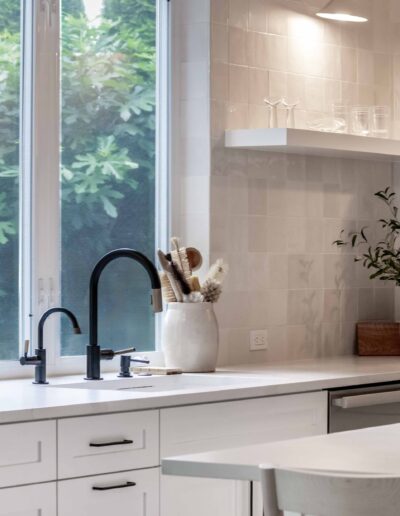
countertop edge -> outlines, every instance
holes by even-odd
[[[0,395],[0,424],[84,416],[121,412],[161,409],[200,404],[224,402],[256,398],[298,394],[317,391],[380,383],[400,382],[400,359],[380,361],[379,372],[356,370],[361,366],[374,367],[373,362],[360,360],[355,357],[338,357],[330,362],[329,359],[321,360],[321,364],[325,364],[329,370],[319,372],[316,360],[313,367],[307,370],[307,362],[287,362],[286,367],[286,377],[280,377],[271,364],[265,366],[265,373],[261,370],[246,371],[242,365],[236,372],[234,368],[218,370],[218,373],[223,375],[229,372],[240,376],[253,377],[260,385],[235,386],[210,389],[199,389],[189,392],[156,394],[144,397],[130,397],[126,394],[119,399],[116,391],[103,391],[105,399],[101,399],[102,394],[98,394],[99,399],[87,399],[87,391],[82,392],[82,402],[76,389],[59,388],[48,391],[49,387],[45,387],[46,397],[44,401],[36,396],[38,387],[24,384],[17,380],[4,381],[5,390],[3,394],[4,400],[10,397],[9,388],[18,384],[18,400],[23,407],[25,391],[32,397],[32,403],[27,399],[27,407],[10,408],[10,402],[2,409],[2,400]],[[66,393],[66,389],[72,396],[69,404]],[[338,363],[337,369],[332,370],[332,364]],[[382,370],[387,362],[389,371]],[[340,363],[346,370],[340,372]],[[110,392],[115,392],[111,397]]]

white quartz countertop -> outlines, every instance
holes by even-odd
[[[325,435],[223,450],[171,458],[162,461],[162,470],[164,474],[213,478],[258,481],[259,477],[259,466],[263,464],[275,467],[319,470],[350,473],[386,475],[400,475],[400,448],[399,444],[400,424],[391,425]]]
[[[269,396],[306,392],[355,385],[400,381],[400,358],[350,357],[294,361],[271,365],[262,364],[223,368],[209,376],[225,378],[228,376],[237,380],[233,383],[206,387],[196,386],[182,391],[176,390],[157,392],[136,392],[120,390],[68,388],[67,384],[60,388],[54,388],[55,385],[82,382],[83,374],[78,376],[49,378],[50,385],[46,386],[33,385],[31,379],[5,380],[0,382],[0,423],[22,421],[137,410],[141,410]],[[116,379],[116,373],[106,373],[104,383]]]

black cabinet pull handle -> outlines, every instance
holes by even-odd
[[[133,444],[134,442],[133,440],[123,439],[125,440],[111,442],[103,443],[90,443],[89,446],[92,447],[106,447],[111,446],[124,445]]]
[[[124,484],[119,485],[107,486],[102,487],[100,486],[93,486],[92,489],[98,491],[106,491],[110,490],[117,489],[132,487],[136,486],[136,483],[134,482],[129,482],[129,481]]]

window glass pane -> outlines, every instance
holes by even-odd
[[[156,47],[156,0],[62,0],[62,81],[61,204],[62,226],[61,253],[61,282],[62,304],[75,312],[84,331],[82,336],[72,336],[67,320],[62,322],[62,355],[83,354],[88,340],[88,287],[91,270],[97,261],[104,253],[119,247],[135,248],[154,260],[155,252],[155,127]],[[154,318],[150,304],[150,283],[145,272],[134,261],[123,259],[108,265],[100,281],[99,320],[99,343],[103,346],[119,348],[134,344],[139,350],[154,350]]]
[[[5,0],[0,3],[0,265],[0,360],[14,359],[18,358],[19,286],[19,251],[18,230],[19,208],[19,150],[20,66],[20,6],[18,0]]]

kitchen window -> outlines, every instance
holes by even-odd
[[[49,321],[45,337],[50,370],[83,371],[83,357],[88,340],[88,287],[91,270],[99,258],[108,251],[120,247],[136,248],[154,260],[156,247],[164,244],[168,226],[168,215],[165,200],[166,184],[165,127],[167,98],[168,22],[168,0],[23,0],[20,5],[14,0],[5,0],[0,6],[0,125],[2,136],[0,162],[0,322],[0,360],[15,360],[20,354],[23,341],[29,338],[34,347],[38,319],[47,308],[58,305],[67,307],[76,314],[83,331],[81,336],[72,335],[68,322],[54,317]],[[155,351],[157,325],[150,304],[150,286],[145,272],[129,260],[111,263],[101,278],[99,307],[100,311],[99,342],[101,346],[116,348],[132,346],[146,353]]]
[[[21,171],[20,162],[20,117],[21,97],[20,93],[21,71],[20,57],[21,51],[21,8],[15,2],[9,1],[0,4],[0,329],[0,360],[15,360],[18,356],[19,317],[20,313],[19,300],[19,259],[20,255],[19,242],[20,231],[19,226]]]

